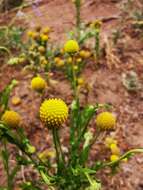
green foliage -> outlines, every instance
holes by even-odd
[[[1,46],[8,48],[9,51],[13,49],[15,49],[20,50],[18,49],[22,48],[23,44],[22,41],[22,37],[24,30],[21,28],[20,28],[13,26],[7,27],[3,26],[5,27],[0,27],[0,42]]]
[[[0,91],[0,105],[2,109],[2,113],[1,111],[0,116],[7,108],[8,110],[8,105],[10,94],[13,88],[17,85],[17,81],[15,79],[13,80],[12,80],[10,84],[7,86],[5,88],[1,93]]]

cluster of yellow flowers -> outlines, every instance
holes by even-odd
[[[61,55],[55,57],[54,60],[55,65],[59,68],[60,67],[62,67],[68,64],[73,64],[73,67],[75,71],[77,71],[80,63],[81,63],[92,56],[92,53],[88,50],[80,50],[80,48],[78,42],[75,40],[69,40],[64,44],[64,48],[62,49],[61,50]],[[67,54],[66,56],[64,55]]]
[[[111,137],[107,137],[105,140],[105,143],[106,147],[110,149],[111,153],[110,159],[112,162],[116,161],[120,158],[121,152],[120,148],[119,148],[117,140],[115,140],[115,139]],[[127,160],[127,158],[123,159],[124,162],[128,161]]]
[[[35,62],[36,57],[41,66],[45,66],[49,63],[47,59],[46,52],[47,54],[47,43],[49,39],[49,34],[51,31],[52,30],[48,27],[43,28],[43,29],[39,26],[37,27],[36,27],[34,31],[28,31],[28,35],[31,40],[31,46],[29,48],[28,52],[29,56],[33,61],[34,62]]]
[[[51,30],[49,27],[47,27],[42,30],[40,26],[35,27],[35,30],[33,31],[28,31],[28,33],[27,33],[30,38],[33,38],[31,39],[38,41],[36,40],[40,40],[42,42],[47,42],[49,38],[49,34]]]

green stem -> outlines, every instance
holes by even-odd
[[[52,129],[53,136],[53,140],[56,152],[57,165],[58,171],[56,172],[59,172],[60,166],[60,160],[59,156],[60,158],[60,153],[59,153],[57,140],[56,129],[54,126]]]
[[[13,186],[12,183],[10,176],[9,163],[9,155],[8,155],[7,159],[4,160],[5,163],[6,161],[5,168],[7,176],[7,188],[8,190],[12,190],[13,187],[11,186]],[[7,142],[5,138],[3,141],[4,148],[4,152],[5,150],[6,154],[9,154],[8,151],[7,146]]]
[[[76,6],[76,22],[77,32],[77,36],[78,34],[77,38],[80,39],[80,29],[81,25],[80,27],[81,23],[81,14],[80,16],[81,10],[81,0],[76,0],[75,4]]]
[[[65,165],[65,160],[64,155],[62,150],[60,141],[58,131],[56,129],[56,136],[59,149],[62,160],[62,161]]]
[[[74,67],[75,63],[74,59],[74,55],[72,58],[73,58],[72,69],[72,83],[74,94],[74,99],[77,100],[77,79]]]
[[[122,160],[126,158],[132,154],[137,153],[143,153],[143,148],[138,148],[140,149],[133,149],[127,152],[121,156],[118,160],[106,163],[105,163],[99,168],[101,169],[102,168],[109,167],[113,166],[113,165],[118,163]]]

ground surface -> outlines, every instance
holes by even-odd
[[[91,87],[87,98],[84,92],[81,96],[82,101],[86,101],[93,104],[97,102],[104,103],[111,103],[114,107],[114,111],[118,119],[118,127],[115,135],[118,139],[120,148],[124,151],[130,148],[143,147],[143,91],[141,90],[136,93],[129,93],[124,87],[122,83],[122,74],[130,70],[136,71],[142,84],[143,80],[143,60],[142,62],[143,48],[142,41],[136,37],[133,38],[128,26],[125,30],[124,40],[121,40],[117,47],[117,51],[116,52],[120,63],[108,65],[107,60],[103,60],[101,65],[95,69],[93,62],[88,64],[83,75]],[[30,81],[33,75],[28,72],[23,71],[21,67],[10,67],[6,65],[2,65],[0,68],[0,90],[2,90],[6,84],[8,84],[10,80],[14,78],[18,80],[19,84],[14,90],[11,96],[17,95],[22,99],[22,103],[14,108],[10,101],[10,106],[22,114],[28,135],[33,143],[39,151],[50,146],[49,137],[48,132],[44,130],[38,120],[37,115],[40,103],[40,99],[38,95],[30,89]],[[66,40],[66,32],[74,26],[74,8],[70,0],[46,0],[39,5],[40,12],[31,8],[27,8],[24,10],[28,18],[27,22],[29,26],[37,24],[37,23],[43,26],[47,25],[53,28],[52,39],[57,43],[61,43]],[[105,38],[117,27],[119,27],[119,17],[122,12],[120,7],[123,1],[102,0],[86,0],[82,10],[82,18],[85,22],[89,22],[99,18],[103,20],[102,37],[103,44]],[[113,177],[108,174],[108,171],[100,174],[103,181],[104,190],[143,190],[143,156],[137,155],[128,162],[129,163],[122,164],[120,173]],[[46,97],[53,97],[57,96],[63,98],[67,103],[71,103],[72,97],[68,82],[61,76],[59,79],[58,74],[54,74],[53,79],[58,81],[57,86],[54,90],[47,90]],[[4,173],[2,171],[2,167],[0,164],[0,185],[5,183]],[[92,154],[97,154],[96,149],[93,148]]]

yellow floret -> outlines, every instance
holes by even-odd
[[[95,21],[91,23],[90,27],[93,28],[100,29],[102,25],[102,21],[100,20],[95,20]]]
[[[115,140],[115,139],[111,137],[107,137],[105,140],[105,143],[106,147],[110,148],[110,145],[114,143],[115,144],[117,144],[117,140]]]
[[[45,89],[46,85],[46,83],[44,79],[38,76],[39,77],[34,77],[31,82],[31,85],[32,89],[37,90],[35,91],[41,92]]]
[[[13,111],[7,111],[9,110],[5,111],[5,112],[2,116],[1,120],[7,125],[11,127],[15,127],[19,126],[21,119],[21,117],[17,112]]]
[[[78,78],[77,81],[78,85],[80,85],[80,86],[84,84],[84,79],[82,78]]]
[[[61,67],[65,65],[63,64],[65,64],[63,60],[60,60],[60,61],[56,63],[57,67]]]
[[[116,123],[116,119],[114,115],[112,113],[108,112],[103,112],[99,114],[96,119],[96,124],[97,128],[99,128],[101,130],[108,130],[113,129]]]
[[[29,37],[32,37],[34,32],[32,31],[28,31],[27,34]]]
[[[66,53],[74,53],[79,51],[79,46],[77,41],[73,40],[70,40],[66,42],[64,46],[64,49]]]
[[[48,41],[49,38],[48,35],[45,34],[41,34],[41,41],[45,42]]]
[[[110,147],[112,154],[116,155],[120,155],[120,150],[118,146],[116,145],[118,144],[114,144],[114,143],[110,145]]]
[[[111,155],[110,160],[112,162],[117,161],[119,158],[119,156],[115,155]]]
[[[54,127],[58,127],[62,125],[67,119],[68,115],[68,108],[64,101],[60,99],[48,99],[50,100],[45,100],[42,104],[40,108],[40,116],[41,120],[45,125],[46,126],[49,128]]]
[[[46,52],[46,50],[44,46],[39,46],[38,49],[38,51],[42,54]]]
[[[12,104],[15,105],[15,106],[20,104],[21,102],[21,101],[20,97],[15,96],[13,97],[12,98]]]
[[[90,57],[91,56],[91,52],[83,50],[82,49],[79,53],[80,57],[84,58],[85,59]]]

